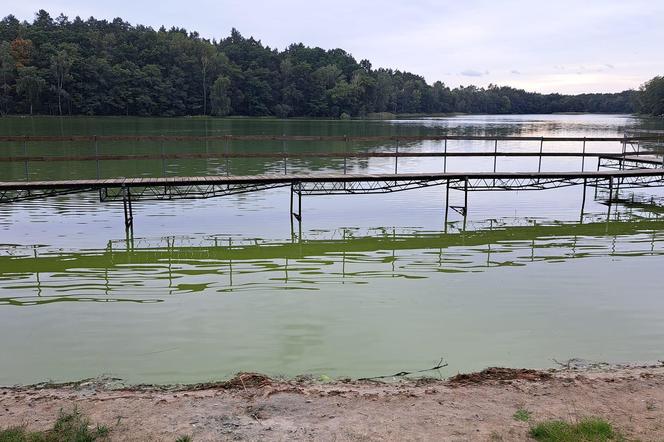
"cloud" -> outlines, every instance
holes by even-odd
[[[510,73],[516,75],[521,75],[521,72],[517,70],[511,70]]]
[[[460,73],[461,75],[469,77],[481,77],[489,74],[488,70],[483,72],[471,69],[466,69]]]

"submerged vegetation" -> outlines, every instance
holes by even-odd
[[[0,21],[0,114],[53,114],[168,116],[196,115],[297,116],[347,118],[383,113],[528,113],[583,112],[621,113],[636,111],[635,91],[607,94],[584,94],[578,95],[540,94],[503,86],[449,88],[439,80],[430,86],[421,75],[383,68],[374,69],[368,60],[357,61],[343,49],[326,50],[295,43],[281,51],[263,45],[260,40],[244,37],[234,28],[229,36],[219,41],[204,39],[197,33],[178,28],[156,30],[142,25],[132,25],[118,18],[111,21],[60,16],[54,19],[45,10],[40,10],[32,23],[22,22],[10,14]]]

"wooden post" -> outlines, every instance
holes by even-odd
[[[443,172],[446,173],[447,159],[447,135],[445,136],[444,145],[444,168]],[[449,185],[449,182],[448,183]]]

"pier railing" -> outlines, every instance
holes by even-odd
[[[395,173],[398,173],[398,159],[424,157],[443,158],[443,172],[447,171],[447,157],[488,157],[494,159],[493,171],[496,172],[497,157],[539,157],[538,172],[541,171],[542,159],[548,157],[581,157],[581,171],[585,170],[585,158],[613,158],[619,156],[652,156],[655,152],[641,149],[641,143],[652,143],[658,147],[664,138],[660,133],[634,136],[612,137],[548,137],[512,136],[444,135],[406,136],[329,136],[287,135],[236,135],[190,136],[154,135],[135,136],[131,135],[109,136],[0,136],[0,163],[23,163],[25,167],[25,179],[30,180],[29,163],[38,162],[60,162],[95,161],[97,165],[97,178],[101,178],[101,161],[136,161],[157,160],[162,161],[162,174],[166,175],[165,160],[226,159],[227,173],[230,159],[265,159],[282,160],[284,164],[284,173],[288,173],[287,163],[289,159],[332,159],[343,160],[343,170],[347,172],[347,160],[377,158],[395,158]],[[394,149],[387,151],[358,151],[345,148],[341,151],[288,152],[286,142],[332,142],[353,143],[393,143]],[[43,143],[68,143],[90,143],[94,153],[85,155],[39,155],[29,154],[28,144]],[[101,153],[100,144],[113,142],[161,142],[160,152],[123,154]],[[188,152],[165,152],[164,142],[190,142],[224,143],[223,151]],[[270,152],[231,152],[232,141],[241,142],[282,142],[281,150]],[[448,149],[450,141],[481,141],[493,143],[493,149],[481,151],[461,151]],[[403,145],[425,141],[440,142],[440,151],[421,151],[403,150]],[[538,142],[534,150],[507,150],[498,142]],[[616,150],[598,152],[586,150],[589,143],[612,142],[619,143]],[[544,144],[578,142],[580,149],[545,151]],[[19,155],[2,155],[2,147],[7,144],[21,143],[23,153]]]
[[[133,228],[132,201],[205,198],[253,192],[290,186],[290,217],[302,221],[302,195],[369,194],[393,192],[435,186],[445,186],[445,226],[450,207],[466,219],[469,191],[489,191],[538,190],[577,185],[583,185],[582,216],[585,204],[586,186],[608,189],[608,211],[622,188],[664,187],[664,157],[658,156],[661,139],[659,134],[629,137],[526,137],[455,135],[350,137],[342,136],[229,135],[200,137],[196,136],[85,136],[50,137],[38,136],[0,137],[0,163],[23,162],[26,178],[22,181],[0,181],[0,203],[31,200],[54,196],[96,191],[101,201],[122,201],[127,232]],[[96,179],[32,181],[29,171],[29,162],[65,161],[96,161]],[[101,163],[107,160],[161,160],[163,177],[101,177]],[[167,176],[166,159],[205,159],[226,158],[225,175]],[[283,172],[258,175],[232,175],[228,166],[231,158],[283,159]],[[95,155],[29,155],[28,143],[46,143],[57,142],[68,143],[91,142]],[[310,173],[288,170],[288,159],[329,158],[343,159],[343,171]],[[102,154],[98,148],[101,142],[161,142],[160,153],[130,154]],[[447,172],[447,157],[481,157],[493,159],[493,170],[478,172]],[[394,171],[378,173],[348,171],[347,158],[394,158]],[[399,157],[442,157],[441,171],[432,172],[398,172]],[[519,172],[496,171],[498,157],[533,157],[539,159],[537,171]],[[168,142],[225,142],[223,151],[210,151],[208,143],[205,152],[165,152],[164,144]],[[286,142],[344,142],[342,151],[329,149],[322,152],[288,152]],[[580,159],[579,169],[570,171],[542,172],[542,160],[546,157],[575,157]],[[231,152],[231,142],[240,141],[281,142],[281,148],[271,152]],[[483,141],[493,148],[488,150],[449,150],[449,141]],[[436,151],[403,150],[404,144],[437,141]],[[616,149],[606,152],[588,151],[588,144],[597,142],[616,142]],[[3,156],[3,143],[22,143],[23,155]],[[388,151],[349,150],[349,143],[372,142],[372,148],[392,148]],[[450,188],[464,192],[463,205],[450,205]],[[504,145],[524,141],[535,142],[534,150],[509,149]],[[586,160],[589,156],[597,158],[597,170],[586,170]],[[556,150],[544,150],[545,143],[559,143]],[[577,150],[569,150],[569,142],[579,142]],[[641,143],[648,143],[647,149],[641,149]],[[608,170],[600,170],[603,164]]]

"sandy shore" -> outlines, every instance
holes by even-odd
[[[256,374],[242,374],[224,383],[177,387],[136,386],[131,388],[112,387],[102,382],[91,381],[59,386],[43,385],[24,387],[0,388],[0,427],[25,425],[34,431],[51,427],[60,409],[69,410],[76,406],[94,421],[111,427],[111,440],[135,440],[174,441],[178,436],[189,435],[196,441],[229,440],[309,440],[352,441],[397,440],[505,441],[528,440],[528,430],[533,423],[552,418],[571,420],[592,416],[603,417],[630,440],[664,441],[664,365],[575,370],[540,371],[505,369],[489,369],[481,373],[458,376],[449,380],[414,380],[384,383],[369,381],[339,381],[324,383],[302,380],[278,381]],[[519,408],[532,413],[529,422],[518,421],[512,416]]]

